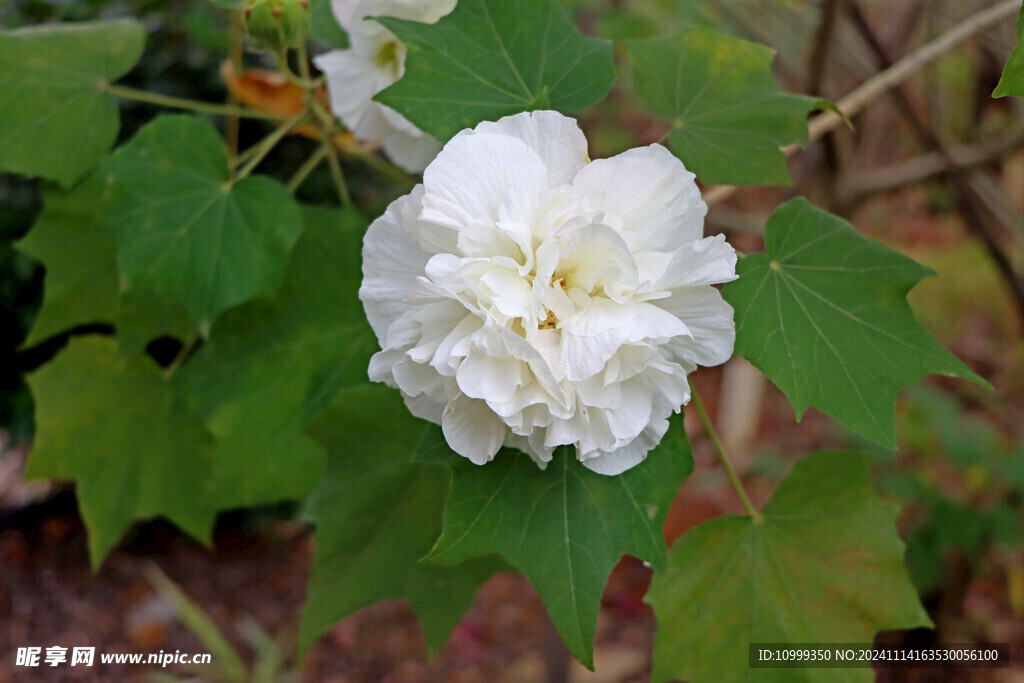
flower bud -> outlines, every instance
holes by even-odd
[[[304,42],[311,23],[308,0],[250,0],[246,10],[246,28],[249,35],[256,42],[273,51],[279,51],[298,46]]]

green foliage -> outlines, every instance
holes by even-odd
[[[376,343],[358,300],[360,243],[366,220],[357,213],[321,208],[305,208],[305,231],[297,244],[280,292],[274,299],[251,302],[227,313],[215,324],[206,343],[174,379],[179,395],[191,411],[200,417],[217,439],[212,471],[220,508],[262,504],[306,496],[313,488],[325,458],[321,448],[301,433],[303,423],[326,407],[340,387],[365,381],[368,358]]]
[[[310,0],[311,26],[310,33],[316,39],[332,47],[339,48],[345,48],[349,46],[349,42],[346,32],[338,23],[333,13],[330,0]]]
[[[392,107],[422,129],[443,141],[477,123],[524,111],[543,109],[573,112],[600,101],[615,81],[611,42],[584,37],[570,22],[556,0],[460,0],[454,11],[432,25],[390,18],[378,18],[408,47],[405,76],[374,98]]]
[[[807,144],[806,115],[819,103],[816,98],[784,94],[773,82],[770,71],[773,51],[763,46],[726,36],[707,28],[686,27],[667,37],[629,42],[629,49],[637,95],[641,102],[655,114],[671,123],[668,140],[671,150],[705,183],[744,185],[789,184],[789,177],[780,147],[792,143]]]
[[[54,335],[82,324],[105,322],[117,325],[121,350],[129,354],[140,351],[150,340],[163,334],[185,337],[191,329],[185,310],[169,302],[136,303],[120,296],[117,269],[117,244],[112,229],[99,220],[107,188],[104,173],[100,170],[90,174],[69,192],[52,187],[43,191],[44,211],[28,235],[18,245],[19,249],[43,264],[46,269],[43,304],[25,344],[34,345]]]
[[[942,347],[915,320],[905,297],[909,290],[932,271],[874,241],[863,237],[842,219],[810,205],[805,199],[795,199],[779,207],[766,226],[766,253],[748,255],[738,266],[739,279],[727,285],[722,294],[736,310],[737,334],[735,352],[752,362],[786,394],[800,418],[809,405],[816,407],[861,434],[887,447],[895,447],[894,405],[899,389],[933,372],[985,382]]]
[[[0,32],[0,170],[53,179],[68,188],[100,160],[116,139],[120,124],[116,100],[103,90],[103,85],[124,76],[141,57],[145,39],[143,27],[135,21],[121,20],[88,24],[47,26]]]
[[[121,287],[139,300],[180,300],[197,326],[207,330],[215,317],[225,309],[258,296],[272,294],[281,283],[290,252],[302,230],[302,219],[297,203],[282,185],[267,177],[251,176],[235,181],[230,180],[225,145],[216,130],[205,120],[188,115],[164,115],[147,125],[129,143],[119,148],[104,165],[111,183],[101,219],[113,227],[117,237]]]
[[[430,649],[438,649],[469,605],[478,586],[504,565],[491,557],[443,567],[418,562],[429,551],[441,530],[440,513],[447,486],[445,469],[431,464],[413,464],[409,459],[423,435],[426,424],[408,415],[396,391],[382,386],[365,386],[342,391],[333,407],[311,425],[310,434],[328,450],[327,466],[308,504],[308,515],[316,525],[317,555],[312,570],[299,637],[300,656],[329,626],[358,609],[381,599],[406,598],[418,614]]]
[[[82,517],[88,526],[90,558],[96,568],[133,521],[164,515],[194,537],[209,543],[214,513],[209,482],[211,439],[201,424],[177,410],[158,369],[148,358],[122,359],[113,340],[97,337],[73,340],[63,353],[28,379],[36,402],[37,437],[28,466],[27,476],[75,480]]]
[[[647,560],[658,571],[665,567],[665,544],[661,529],[670,505],[684,478],[693,471],[692,456],[680,417],[673,418],[669,433],[643,464],[617,476],[605,476],[586,469],[576,459],[572,448],[559,448],[545,471],[538,468],[529,457],[515,450],[501,451],[494,461],[481,467],[451,453],[439,428],[431,428],[419,450],[418,461],[447,463],[453,470],[452,490],[445,504],[444,530],[427,559],[436,562],[455,562],[490,553],[499,553],[530,579],[539,592],[555,624],[570,650],[585,665],[593,667],[593,643],[602,590],[612,569],[625,553]]]
[[[660,624],[655,641],[653,682],[676,677],[696,681],[794,681],[793,669],[748,669],[748,643],[871,642],[877,630],[931,625],[903,568],[904,547],[895,530],[896,508],[875,497],[870,484],[870,457],[858,454],[822,452],[799,461],[763,510],[763,521],[737,516],[725,516],[692,529],[670,549],[668,571],[654,576],[647,598]],[[874,674],[868,669],[802,669],[800,681],[871,681]]]
[[[1016,22],[1017,42],[1004,68],[1001,78],[992,94],[993,97],[1003,97],[1008,95],[1024,97],[1024,41],[1022,37],[1024,33],[1024,6]]]

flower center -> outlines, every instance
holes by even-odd
[[[399,61],[399,43],[396,41],[387,41],[379,50],[376,57],[376,63],[379,67],[391,70],[396,80],[399,75],[398,73],[400,68]]]

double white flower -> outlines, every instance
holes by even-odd
[[[573,444],[583,465],[602,474],[617,474],[641,462],[667,431],[667,418],[689,400],[687,374],[698,367],[721,364],[731,356],[735,335],[733,311],[712,285],[735,279],[736,254],[721,235],[703,239],[704,205],[692,174],[660,144],[633,150],[612,158],[588,162],[586,140],[574,121],[553,111],[518,114],[457,134],[426,169],[423,184],[396,201],[369,227],[364,244],[361,298],[382,348],[371,360],[370,378],[399,388],[413,414],[441,425],[450,447],[476,464],[487,463],[504,444],[524,450],[543,468],[558,445]]]
[[[406,48],[388,29],[366,17],[387,16],[433,24],[454,9],[457,0],[332,0],[332,9],[340,25],[348,32],[350,45],[348,49],[331,51],[316,58],[314,62],[325,75],[333,113],[361,140],[379,140],[384,151],[393,162],[407,171],[420,173],[441,149],[440,143],[433,137],[420,130],[395,110],[372,100],[375,95],[398,80],[404,73]]]

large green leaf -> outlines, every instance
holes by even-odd
[[[502,450],[494,461],[479,467],[450,452],[439,428],[430,429],[420,449],[418,460],[449,463],[453,470],[453,484],[445,508],[443,533],[427,560],[452,563],[488,553],[499,553],[533,582],[570,651],[585,665],[593,666],[593,644],[601,595],[610,572],[625,553],[648,561],[658,571],[665,567],[665,547],[662,528],[668,509],[684,478],[693,470],[693,460],[679,415],[661,444],[643,463],[616,477],[597,474],[582,466],[569,448],[559,448],[547,469],[541,470],[520,451]]]
[[[152,339],[161,335],[188,336],[191,329],[187,316],[181,306],[165,302],[134,303],[123,299],[119,292],[115,238],[112,230],[99,221],[107,186],[101,169],[90,174],[70,191],[48,188],[43,190],[44,211],[25,239],[18,244],[19,249],[45,265],[44,299],[41,310],[25,343],[30,346],[77,325],[101,322],[117,325],[121,350],[128,354],[139,351]]]
[[[815,98],[782,93],[772,79],[770,69],[774,52],[766,47],[723,35],[707,28],[686,27],[668,37],[628,42],[637,96],[653,113],[673,124],[668,136],[669,147],[703,182],[744,185],[789,184],[789,177],[780,147],[796,142],[806,144],[808,137],[806,117],[819,101]]]
[[[210,497],[210,438],[199,423],[175,409],[171,392],[154,364],[145,357],[125,361],[119,354],[113,339],[91,337],[72,340],[64,352],[28,379],[36,402],[37,434],[26,475],[75,480],[81,512],[88,528],[90,555],[96,567],[134,520],[165,516],[194,537],[209,542],[215,512]]]
[[[615,78],[610,41],[586,38],[573,26],[556,0],[460,0],[454,11],[433,25],[391,18],[378,18],[408,47],[404,77],[374,98],[398,111],[423,130],[444,141],[462,129],[472,127],[482,121],[536,109],[554,109],[565,113],[580,110],[604,98]]]
[[[110,177],[109,195],[104,207],[103,220],[114,227],[118,241],[118,259],[123,289],[140,299],[175,300],[184,304],[195,323],[206,330],[220,312],[239,303],[274,292],[280,285],[291,250],[304,227],[298,205],[282,185],[266,176],[250,176],[237,182],[230,182],[226,151],[222,138],[207,120],[188,115],[163,115],[145,127],[127,144],[118,149],[104,165]]]
[[[418,562],[437,539],[448,476],[443,468],[427,464],[414,464],[408,459],[423,435],[425,424],[410,416],[396,391],[376,384],[343,390],[336,404],[312,425],[310,432],[328,451],[328,460],[322,478],[309,502],[308,514],[316,525],[317,553],[310,579],[298,641],[299,653],[304,653],[317,637],[339,620],[362,607],[382,599],[406,598],[417,612],[431,650],[440,647],[470,604],[478,586],[504,565],[495,558],[483,558],[452,566],[441,567]]]
[[[854,228],[840,218],[816,208],[803,199],[795,199],[781,206],[766,224],[766,254],[752,254],[741,260],[737,270],[739,278],[725,287],[723,295],[736,311],[737,335],[735,352],[751,361],[787,395],[799,418],[812,405],[868,438],[889,447],[895,448],[894,404],[899,390],[932,372],[983,381],[946,350],[915,320],[905,295],[921,279],[935,273],[879,243],[861,236]]]
[[[304,210],[305,230],[296,246],[280,293],[274,299],[251,302],[226,313],[214,326],[207,341],[191,361],[181,368],[175,380],[184,403],[207,424],[218,440],[214,460],[214,479],[221,508],[259,504],[306,496],[314,485],[324,459],[322,449],[299,432],[304,421],[328,405],[339,387],[365,381],[369,356],[377,345],[358,298],[361,238],[366,222],[358,213],[308,207]]]
[[[658,619],[652,681],[680,678],[692,683],[746,681],[872,681],[871,669],[748,669],[748,644],[757,643],[871,642],[878,630],[931,626],[903,567],[904,546],[895,529],[896,507],[882,502],[871,490],[869,455],[822,452],[799,461],[764,508],[761,522],[748,517],[726,516],[691,529],[669,550],[669,571],[654,576],[647,598]]]
[[[141,57],[145,40],[144,28],[136,21],[120,20],[76,25],[55,25],[0,32],[0,170],[53,179],[65,186],[71,185],[98,162],[116,140],[120,124],[117,102],[102,89],[104,84],[116,80],[128,72]]]
[[[993,97],[1001,97],[1009,95],[1024,97],[1024,41],[1022,37],[1024,33],[1024,8],[1023,6],[1016,23],[1017,41],[1005,66],[1000,80],[992,94]]]

